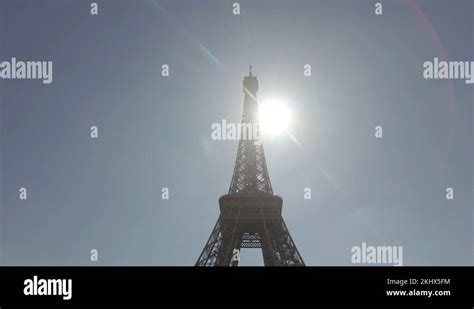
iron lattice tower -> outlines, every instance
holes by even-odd
[[[219,198],[220,215],[206,244],[195,265],[200,266],[238,266],[238,259],[233,259],[235,251],[244,248],[258,248],[262,250],[264,263],[265,266],[305,266],[304,262],[297,249],[286,226],[281,214],[283,201],[281,197],[274,195],[267,169],[262,141],[258,138],[253,138],[241,131],[233,175],[228,194]],[[245,94],[241,129],[244,130],[250,127],[258,130],[258,107],[256,97],[258,89],[258,81],[256,76],[252,76],[251,66],[249,76],[244,77],[243,88]]]

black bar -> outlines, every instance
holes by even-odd
[[[216,303],[257,304],[264,303],[287,304],[391,304],[444,305],[450,304],[463,305],[467,308],[474,308],[474,267],[303,267],[299,268],[255,267],[226,267],[210,268],[188,267],[100,267],[0,267],[0,308],[8,309],[10,304],[67,305],[102,304],[155,304],[174,303],[191,304],[204,303],[209,304]],[[65,301],[61,295],[40,296],[36,295],[24,295],[25,281],[35,276],[39,279],[72,279],[72,298]],[[426,291],[445,293],[449,290],[450,296],[387,296],[387,290]],[[405,280],[418,279],[417,284],[398,285]],[[398,280],[388,284],[388,279]]]

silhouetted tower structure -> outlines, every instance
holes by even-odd
[[[238,266],[238,260],[233,257],[240,252],[241,248],[251,248],[262,249],[264,266],[305,266],[304,262],[293,241],[282,217],[282,198],[274,195],[267,169],[262,142],[247,135],[248,139],[242,139],[246,136],[241,132],[233,175],[228,194],[219,198],[220,215],[214,228],[201,254],[196,262],[196,266]],[[243,90],[245,94],[242,121],[242,131],[248,124],[253,130],[258,129],[258,107],[256,97],[258,89],[258,81],[256,76],[252,76],[251,66],[249,76],[244,77]]]

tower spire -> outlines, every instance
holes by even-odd
[[[252,65],[249,65],[249,76],[252,76]]]

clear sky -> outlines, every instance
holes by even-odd
[[[194,265],[218,217],[218,198],[228,191],[238,142],[211,141],[211,124],[223,120],[239,122],[243,103],[242,81],[250,63],[260,82],[259,99],[278,96],[287,98],[293,117],[290,130],[302,147],[285,134],[264,141],[267,163],[274,192],[283,198],[283,216],[306,265],[351,265],[351,248],[364,242],[370,245],[403,246],[403,265],[473,265],[473,87],[461,81],[423,80],[423,62],[444,55],[450,60],[474,60],[474,9],[472,0],[426,1],[383,1],[383,16],[374,15],[374,1],[241,1],[241,15],[232,15],[232,1],[185,1],[119,0],[99,1],[99,16],[90,16],[90,1],[6,0],[0,2],[0,60],[20,59],[53,61],[54,79],[50,86],[34,80],[0,80],[1,144],[0,264],[9,265],[91,265],[90,249],[99,250],[99,265]],[[254,250],[241,263],[261,264]],[[99,139],[91,139],[88,129],[95,124],[99,129]],[[20,186],[28,189],[27,201],[17,198]],[[161,77],[161,64],[170,65],[170,77]],[[169,187],[170,200],[161,200],[161,187]],[[383,126],[383,139],[374,138],[374,127]],[[312,200],[303,200],[304,187],[312,188]],[[303,76],[303,65],[312,65],[312,77]],[[445,197],[447,187],[454,188],[454,200],[448,201]]]

